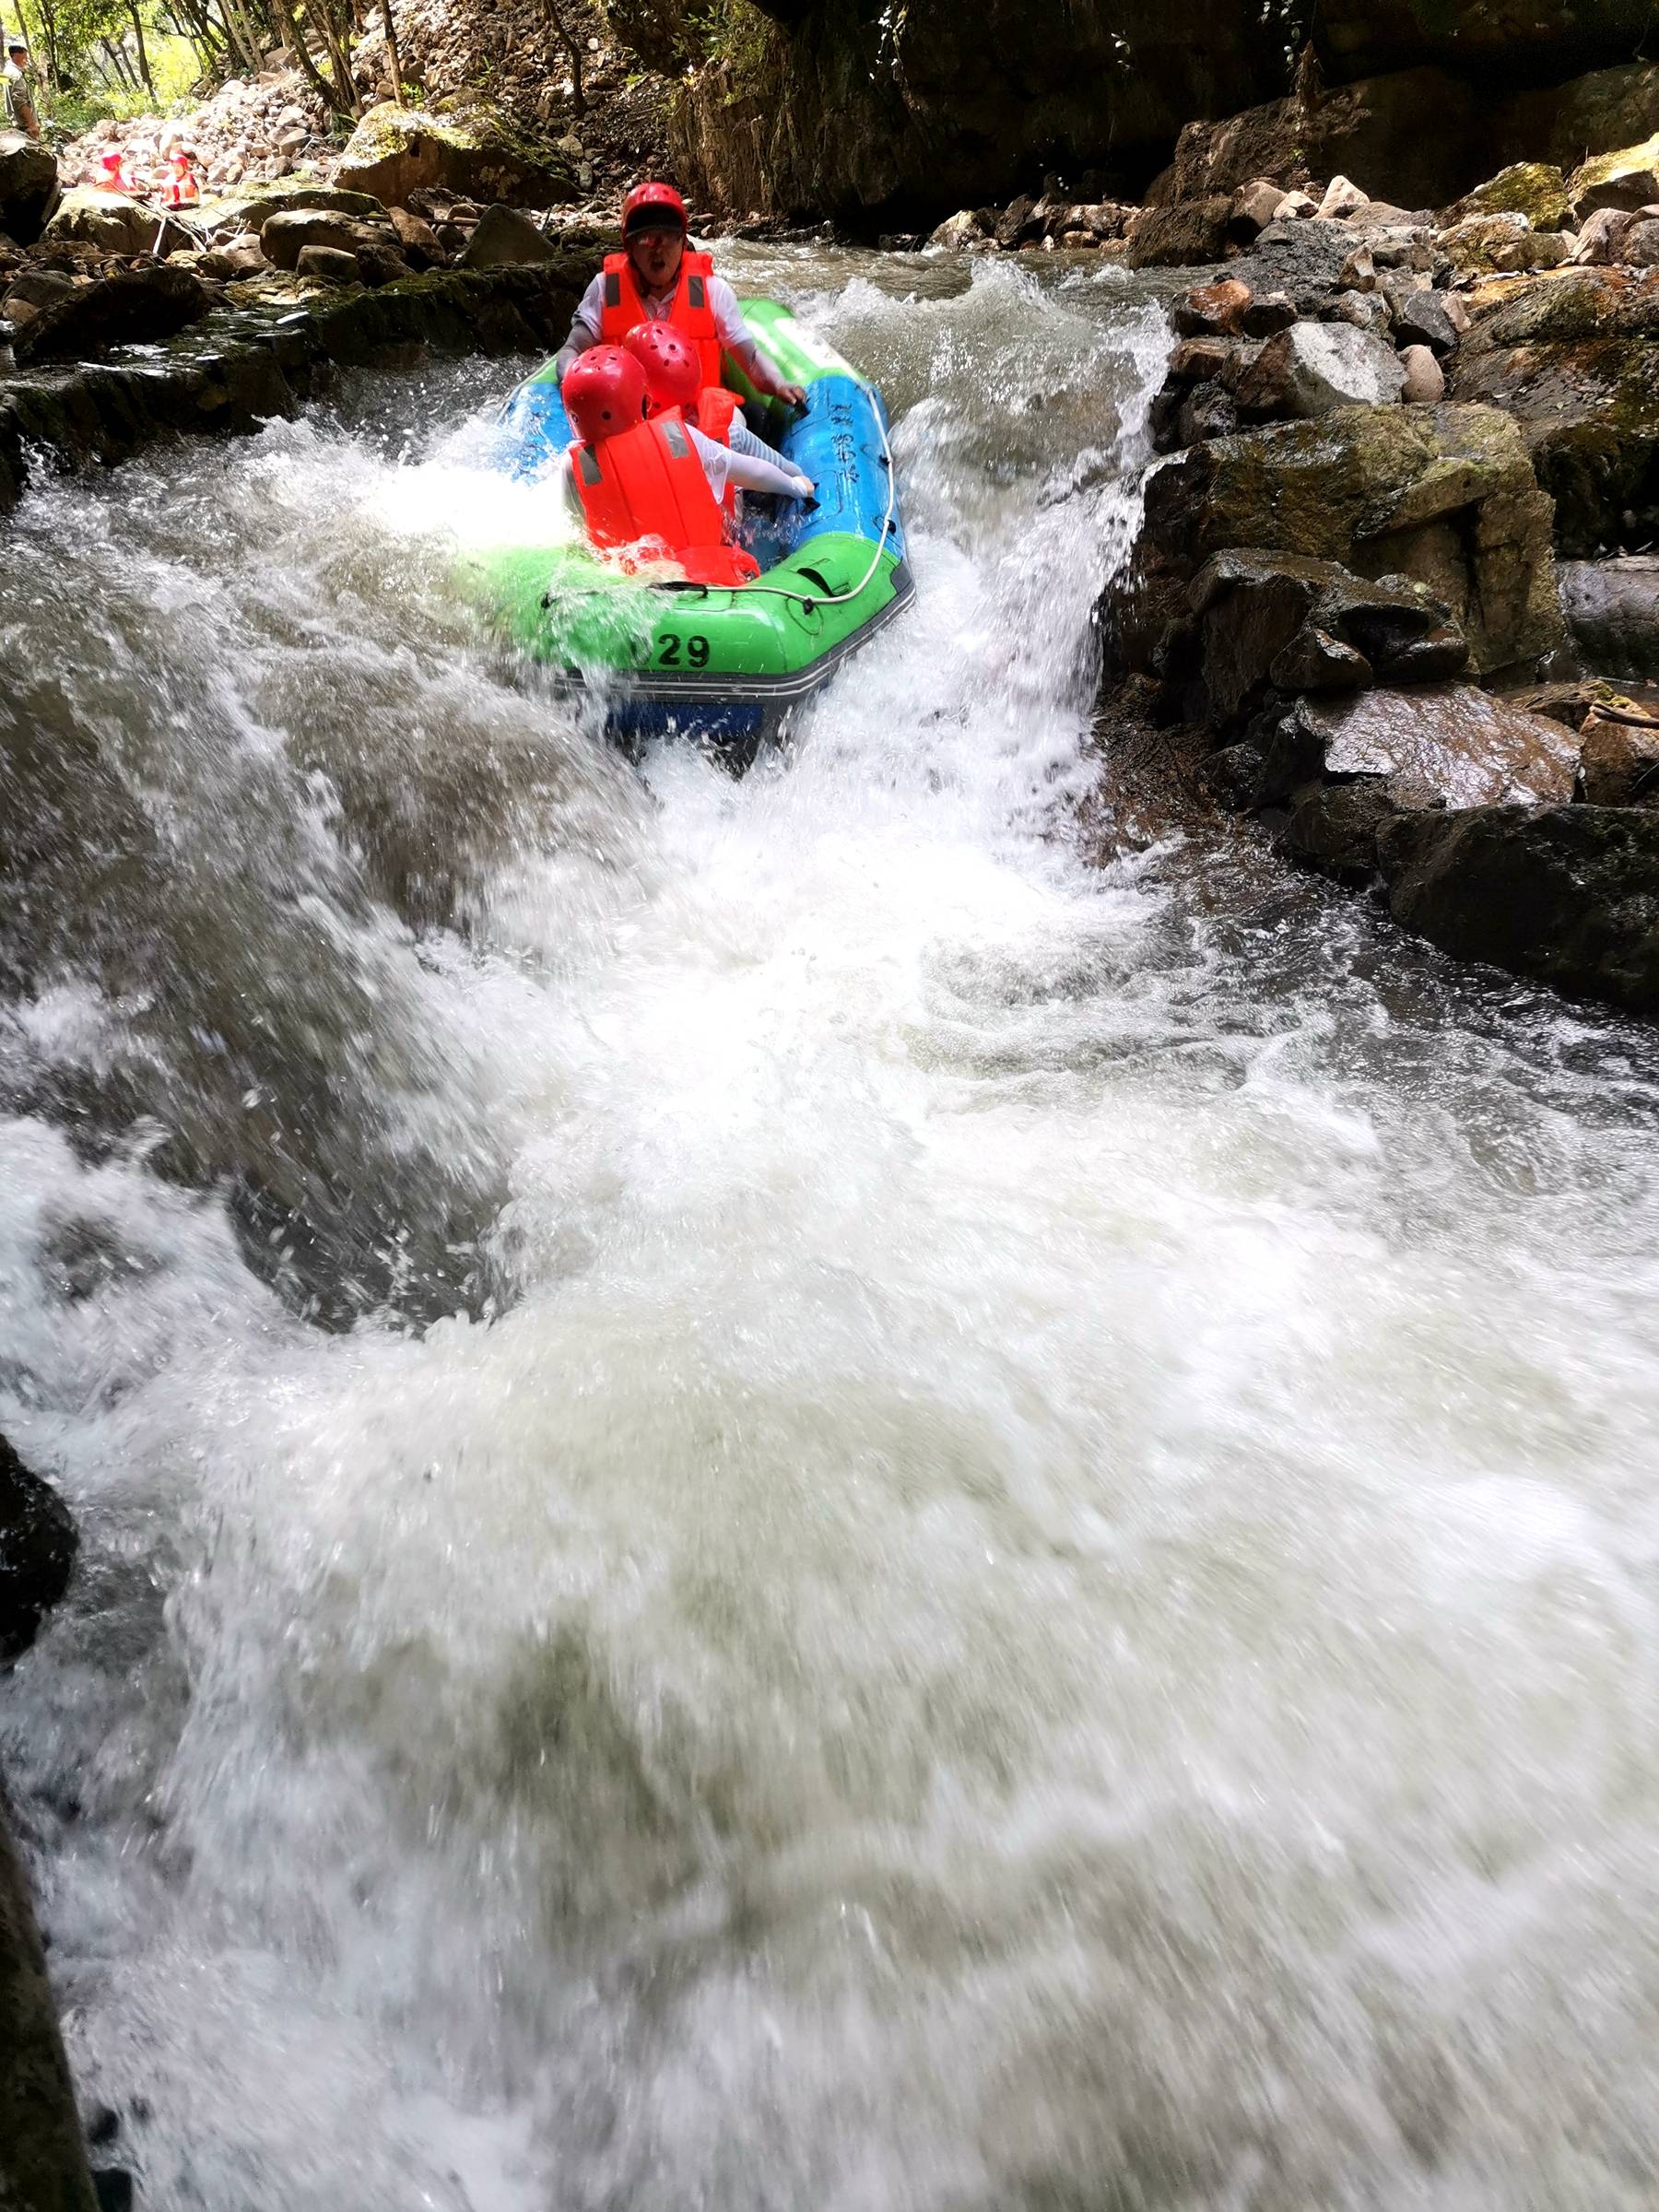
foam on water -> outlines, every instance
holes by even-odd
[[[412,431],[488,397],[475,370],[355,394],[336,415],[38,498],[0,555],[53,726],[84,745],[159,854],[136,887],[103,865],[63,879],[104,918],[53,948],[3,1038],[17,1115],[0,1130],[0,1428],[60,1474],[88,1532],[78,1594],[18,1672],[5,1746],[34,1833],[84,2093],[121,2107],[147,2204],[229,2207],[845,2208],[1647,2205],[1658,2182],[1653,1447],[1658,1396],[1654,1053],[1643,1033],[1441,968],[1339,898],[1194,851],[1089,867],[1068,804],[1089,782],[1090,606],[1127,539],[1164,326],[1115,280],[922,271],[908,306],[879,263],[751,254],[750,288],[788,284],[890,395],[920,597],[745,782],[672,747],[634,778],[496,650],[450,585],[454,548],[535,518],[480,466],[487,419]],[[162,1172],[177,1119],[206,1159],[313,1211],[322,1261],[385,1284],[388,1309],[331,1336],[299,1317],[305,1285],[254,1257],[249,1214]],[[413,1332],[400,1318],[396,1259],[463,1239],[494,1289]],[[73,1101],[124,1083],[137,1112],[120,1142],[85,1137]]]

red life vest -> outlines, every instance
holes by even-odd
[[[727,586],[747,582],[759,572],[754,559],[725,541],[724,520],[682,418],[672,409],[596,444],[579,442],[571,448],[571,472],[591,538],[600,548],[624,547],[643,539],[660,539],[693,582]]]
[[[717,385],[721,381],[722,347],[718,326],[707,294],[712,269],[711,255],[686,248],[666,318],[651,316],[629,256],[624,252],[606,255],[603,267],[600,343],[618,346],[638,322],[665,319],[698,348],[705,385]]]

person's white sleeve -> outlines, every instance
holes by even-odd
[[[604,276],[602,272],[594,277],[578,306],[566,340],[558,356],[556,365],[560,382],[576,358],[599,343],[602,325]]]
[[[718,500],[729,485],[747,490],[791,498],[807,496],[813,488],[809,478],[782,464],[775,464],[719,445],[695,429],[690,432]]]

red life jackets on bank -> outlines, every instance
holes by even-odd
[[[714,498],[697,451],[677,411],[668,411],[595,443],[579,442],[571,449],[571,476],[592,540],[602,548],[622,547],[644,539],[660,539],[693,582],[730,587],[759,575],[758,562],[725,540],[725,516]]]
[[[722,345],[707,287],[713,272],[711,255],[686,248],[666,318],[653,318],[627,253],[607,254],[603,265],[600,342],[618,346],[641,321],[665,320],[699,349],[705,386],[721,383]]]

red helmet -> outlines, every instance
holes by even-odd
[[[704,382],[698,349],[677,329],[668,323],[647,321],[636,324],[624,337],[623,348],[641,364],[646,378],[653,409],[694,408]]]
[[[664,182],[648,181],[638,185],[626,197],[622,213],[622,234],[625,241],[637,231],[673,226],[684,236],[688,228],[687,211],[683,198],[676,189]]]
[[[634,427],[643,419],[648,389],[645,371],[634,356],[617,346],[600,346],[584,351],[571,366],[562,382],[561,394],[568,414],[580,437],[593,444]]]

